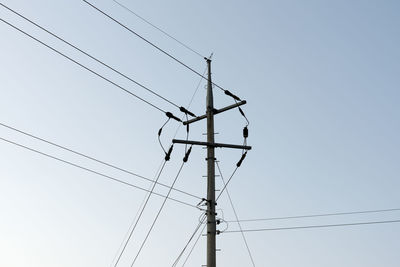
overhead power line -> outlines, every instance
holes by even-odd
[[[94,9],[96,10],[108,18],[124,28],[145,42],[159,51],[175,61],[189,70],[206,80],[209,79],[203,75],[174,56],[164,50],[150,41],[139,34],[121,22],[105,12],[93,4],[85,0],[81,0],[84,2]],[[213,82],[212,83],[213,85],[225,92],[225,94],[229,95],[230,96],[235,96],[227,90],[217,84]],[[240,101],[239,97],[237,99]]]
[[[78,51],[92,59],[121,76],[132,82],[142,88],[156,96],[161,99],[180,109],[180,111],[185,112],[189,112],[183,107],[181,107],[173,102],[162,96],[156,92],[145,86],[127,75],[123,73],[101,60],[93,56],[87,52],[83,50],[77,46],[68,41],[54,33],[40,25],[20,13],[1,3],[0,4],[0,5],[32,24],[37,27],[56,38],[64,43]]]
[[[400,220],[389,220],[387,221],[380,221],[360,222],[351,223],[335,224],[317,225],[299,226],[289,227],[269,228],[248,229],[244,229],[241,231],[246,232],[251,232],[272,231],[291,230],[302,229],[323,228],[339,227],[354,226],[363,225],[384,224],[396,223],[400,223]],[[225,231],[221,233],[235,233],[242,232],[239,230],[231,230],[229,231]]]
[[[152,23],[148,20],[141,16],[125,5],[119,2],[120,1],[113,0],[113,2],[114,2],[132,14],[146,23],[159,31],[171,39],[175,41],[195,54],[201,57],[202,58],[204,58],[205,57],[189,46],[184,43],[180,41],[175,37],[171,35],[159,27]]]
[[[124,181],[116,178],[109,175],[104,174],[94,170],[63,159],[51,155],[40,151],[29,147],[10,140],[0,137],[0,141],[1,140],[8,143],[41,155],[52,159],[66,164],[86,171],[103,177],[110,180],[129,186],[143,191],[150,192],[151,191],[141,187]],[[170,197],[168,198],[176,202],[198,209],[198,207],[189,203],[173,198]],[[161,197],[165,197],[165,195],[156,192],[152,192],[153,193],[151,194],[157,195]]]
[[[151,179],[135,173],[117,166],[98,159],[96,158],[82,153],[67,147],[34,135],[25,131],[23,131],[14,127],[7,125],[1,122],[0,121],[0,126],[1,126],[14,131],[35,139],[48,144],[64,150],[93,161],[112,168],[128,174],[139,178],[150,182],[154,183],[155,181]],[[173,188],[172,190],[192,197],[200,200],[203,199],[195,195],[184,191],[179,189]],[[163,183],[159,182],[157,182],[157,184],[166,188],[170,189],[171,187]]]
[[[217,168],[221,177],[221,181],[222,180],[230,203],[236,219],[236,221],[239,227],[244,243],[248,254],[253,266],[255,267],[256,266],[251,251],[244,233],[243,233],[241,224],[235,208],[231,197],[229,191],[227,187],[226,189],[226,183],[219,165],[218,161],[216,161]]]
[[[179,177],[185,163],[183,161],[174,180],[171,186],[171,188],[164,199],[162,204],[158,211],[156,216],[153,221],[146,235],[144,240],[143,240],[141,245],[131,265],[131,267],[135,264],[144,246],[158,219],[162,211],[171,192],[171,190],[174,186],[178,178]]]
[[[205,214],[203,214],[203,215],[196,227],[194,231],[190,237],[182,250],[172,265],[172,267],[176,267],[179,262],[179,261],[188,247],[191,242],[205,220],[207,218]],[[200,234],[198,238],[200,237],[205,227],[204,226],[201,232],[200,230]],[[196,239],[195,244],[197,244],[197,240],[199,239]],[[189,255],[191,254],[190,252]]]
[[[156,185],[156,183],[160,177],[163,170],[167,161],[168,160],[164,159],[162,166],[159,172],[158,173],[157,177],[151,188],[150,192],[146,197],[146,199],[135,222],[131,229],[127,238],[122,249],[119,254],[116,261],[115,260],[114,267],[116,267],[117,266],[129,242],[133,235],[146,207],[153,191]]]
[[[394,208],[390,209],[382,209],[376,210],[356,211],[347,212],[327,213],[320,214],[302,215],[293,216],[277,217],[249,219],[242,219],[238,221],[240,222],[251,222],[264,221],[279,220],[294,219],[303,218],[324,217],[332,216],[353,215],[358,214],[379,213],[396,211],[400,211],[400,208]],[[227,222],[237,222],[237,220],[227,220]]]
[[[46,47],[81,67],[97,76],[111,84],[115,86],[134,97],[149,105],[165,114],[169,113],[167,112],[155,105],[133,93],[127,89],[121,86],[109,79],[102,75],[70,57],[42,41],[26,32],[16,26],[1,18],[0,19],[1,21],[6,24],[27,36]]]

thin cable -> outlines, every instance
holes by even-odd
[[[167,194],[163,201],[163,202],[150,228],[147,233],[145,238],[142,243],[131,265],[131,267],[134,266],[134,265],[142,250],[144,246],[158,219],[161,213],[172,190],[170,189]],[[185,163],[186,162],[182,162],[182,163],[176,176],[171,186],[171,188],[173,188],[182,170]]]
[[[124,169],[112,164],[106,162],[87,155],[77,151],[45,139],[34,135],[16,128],[5,124],[1,122],[0,121],[0,126],[4,127],[22,134],[48,144],[80,156],[101,164],[112,168],[128,174],[134,176],[135,176],[144,180],[154,183],[154,180],[135,173],[131,171]],[[202,198],[187,192],[177,189],[173,188],[173,190],[181,193],[201,200]],[[158,185],[165,187],[169,189],[171,187],[167,185],[160,182],[157,182]]]
[[[118,250],[114,256],[113,260],[110,266],[112,266],[112,263],[115,262],[127,239],[130,233],[130,232],[134,225],[138,217],[141,210],[145,203],[147,196],[151,193],[147,193],[144,197],[141,204],[140,204],[139,208],[136,213],[134,218],[131,223],[127,231],[123,240],[120,245],[119,249]],[[163,164],[163,162],[162,161],[156,172],[156,174],[159,172]],[[148,189],[150,192],[152,185],[151,183]]]
[[[250,249],[248,243],[244,234],[242,228],[241,224],[232,200],[229,192],[226,186],[225,180],[221,171],[221,170],[217,160],[216,163],[217,167],[225,188],[226,188],[226,192],[231,205],[233,211],[238,225],[241,232],[242,237],[244,242],[249,256],[253,266],[255,267],[256,266]]]
[[[229,183],[233,177],[236,172],[238,168],[239,167],[236,167],[228,180],[225,184],[221,191],[220,192],[217,198],[216,197],[216,201],[218,200],[224,191],[227,187]]]
[[[154,189],[156,185],[156,183],[157,182],[153,183],[152,189],[150,191],[150,195],[149,193],[144,204],[134,225],[130,232],[128,237],[124,245],[122,250],[119,255],[114,265],[114,267],[116,267],[118,264],[121,258],[121,257],[125,250],[138,224],[151,196]],[[164,160],[163,164],[155,180],[156,182],[159,179],[167,161],[168,160]]]
[[[103,11],[91,3],[85,0],[81,0],[108,18],[121,26],[133,34],[161,52],[180,64],[194,73],[199,76],[206,80],[208,79],[208,78],[204,76],[197,71],[195,70],[191,67],[184,63],[180,60],[173,56],[169,53],[162,49],[134,31],[124,24]],[[228,91],[226,90],[220,86],[214,83],[212,84],[223,91]]]
[[[146,23],[159,31],[168,37],[175,41],[181,45],[194,53],[202,58],[204,58],[205,57],[184,43],[180,41],[176,38],[169,34],[165,31],[159,27],[155,25],[146,19],[139,15],[135,12],[126,6],[119,2],[115,0],[112,1],[114,2],[126,10],[140,19]]]
[[[239,221],[241,222],[254,222],[261,221],[282,220],[290,219],[307,218],[320,217],[335,216],[348,215],[361,214],[374,213],[378,213],[396,211],[400,211],[400,208],[394,208],[392,209],[385,209],[375,210],[357,211],[347,212],[329,213],[321,214],[301,215],[296,216],[276,217],[265,218],[253,219],[243,219]],[[231,220],[229,221],[226,222],[236,222],[238,221]]]
[[[1,18],[0,19],[0,20],[6,24],[22,33],[41,44],[51,50],[62,56],[67,59],[83,68],[99,77],[104,80],[115,86],[145,103],[160,111],[164,113],[167,113],[162,109],[160,108],[146,100],[133,93],[125,88],[112,81],[104,76],[84,65],[73,59],[65,54],[64,54],[51,46],[45,43],[33,36],[19,28]]]
[[[103,177],[116,182],[136,188],[143,191],[150,192],[150,191],[144,188],[135,185],[118,179],[113,177],[93,170],[79,165],[71,162],[51,155],[32,148],[26,146],[9,140],[4,138],[0,137],[0,140],[17,146],[36,153],[58,161],[69,165],[86,171]],[[176,202],[198,209],[198,207],[180,200],[169,197],[169,199],[170,199]],[[152,193],[161,197],[165,197],[165,195],[155,192]]]
[[[203,233],[207,225],[208,224],[204,224],[204,225],[201,231],[192,247],[184,261],[182,267],[184,267],[186,263],[190,257],[199,240]]]
[[[245,229],[241,231],[245,232],[250,232],[271,231],[290,230],[303,229],[320,228],[341,227],[349,226],[366,225],[379,224],[400,223],[400,220],[390,220],[386,221],[377,221],[363,222],[349,223],[337,224],[317,225],[302,226],[290,227],[270,228],[249,229]],[[238,230],[232,230],[223,232],[224,233],[234,233],[241,232]]]
[[[206,217],[203,213],[203,217],[199,222],[196,227],[194,231],[187,242],[182,250],[172,265],[172,267],[178,266],[177,265],[180,259],[189,245],[192,240],[199,229],[203,223]]]
[[[0,3],[0,5],[17,15],[32,24],[51,35],[66,44],[73,48],[92,59],[111,70],[116,73],[132,82],[151,93],[156,96],[160,98],[174,106],[178,108],[180,108],[180,107],[171,101],[164,97],[147,87],[136,81],[132,78],[125,74],[112,67],[106,63],[93,56],[87,52],[81,49],[75,45],[67,41],[61,37],[52,32],[28,18],[7,6],[2,3]]]
[[[187,248],[193,239],[197,232],[200,228],[206,218],[206,215],[204,214],[202,214],[202,218],[200,219],[199,217],[199,222],[196,227],[194,231],[187,242],[182,250],[172,265],[172,267],[176,267]],[[204,229],[204,227],[200,233],[200,237],[201,236],[202,232]]]

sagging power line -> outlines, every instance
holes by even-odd
[[[60,158],[29,147],[10,140],[0,137],[0,140],[19,147],[52,159],[63,163],[83,170],[102,177],[122,184],[147,192],[151,192],[151,191],[136,185],[132,184],[111,176],[107,175],[86,167],[77,164]],[[198,207],[197,206],[174,198],[168,197],[170,199],[176,202],[198,209]],[[152,192],[152,194],[162,197],[165,197],[165,195],[156,192]]]
[[[208,78],[203,75],[199,72],[174,56],[170,53],[166,51],[159,46],[150,41],[138,33],[115,18],[91,3],[86,0],[81,0],[97,11],[116,23],[145,42],[167,56],[186,68],[192,72],[206,80],[208,80]],[[213,85],[221,90],[227,95],[233,98],[238,101],[242,100],[237,96],[232,93],[228,90],[225,89],[219,85],[213,82],[212,81],[212,85]],[[204,59],[208,59],[206,58],[204,57]]]
[[[189,111],[185,108],[176,104],[148,87],[140,83],[129,76],[125,74],[101,60],[92,55],[75,45],[49,30],[30,19],[20,13],[1,3],[0,5],[22,18],[28,22],[42,30],[76,50],[92,59],[121,76],[132,82],[142,88],[161,99],[178,108],[182,112],[187,114],[193,117],[196,117],[193,113]]]
[[[389,220],[385,221],[377,221],[361,222],[347,223],[337,224],[315,225],[298,226],[290,227],[267,228],[255,228],[251,229],[235,230],[228,230],[220,233],[232,233],[249,232],[253,232],[274,231],[291,230],[304,229],[323,228],[342,227],[353,226],[366,225],[383,224],[400,223],[400,220]]]
[[[88,71],[118,88],[145,103],[151,106],[159,111],[163,113],[169,118],[171,118],[179,122],[181,122],[181,120],[175,116],[170,112],[168,112],[137,95],[113,81],[90,68],[86,66],[74,59],[70,57],[51,46],[47,44],[35,37],[16,26],[9,22],[1,18],[0,17],[0,21],[1,21],[11,27],[20,32],[39,43],[58,54],[72,62]]]
[[[0,122],[0,126],[1,126],[24,135],[48,144],[61,149],[72,153],[103,165],[125,173],[134,176],[152,183],[156,182],[151,179],[133,172],[128,170],[106,162],[104,161],[75,150],[48,140],[43,138],[21,130],[6,124]],[[179,189],[173,188],[172,190],[192,197],[201,200],[202,198],[193,194],[184,191]],[[156,183],[161,186],[166,188],[171,189],[171,187],[161,182]]]
[[[326,217],[334,216],[351,215],[362,214],[379,213],[383,213],[396,211],[400,211],[400,208],[393,208],[391,209],[381,209],[375,210],[353,211],[347,212],[325,213],[318,214],[302,215],[291,216],[279,217],[261,218],[249,219],[242,219],[238,221],[240,222],[255,222],[266,221],[279,220],[298,219],[305,218]],[[237,222],[237,220],[227,220],[227,222]]]

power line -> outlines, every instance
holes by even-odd
[[[103,177],[116,182],[136,188],[143,191],[150,192],[150,190],[149,190],[121,180],[105,174],[99,172],[91,169],[71,162],[51,155],[32,148],[26,146],[12,141],[4,138],[0,137],[0,141],[1,140],[8,143],[30,151],[55,160],[66,164],[86,171]],[[176,202],[198,209],[196,206],[177,199],[169,197],[169,199],[170,199]],[[165,195],[156,192],[152,192],[152,193],[161,197],[165,197]]]
[[[148,195],[140,212],[135,223],[130,231],[129,235],[114,265],[114,267],[116,267],[118,264],[129,242],[139,222],[151,196],[156,185],[156,183],[160,177],[163,170],[167,161],[166,159],[165,159],[154,183],[153,184],[149,194]]]
[[[126,240],[128,237],[130,233],[131,229],[136,221],[138,217],[140,212],[146,201],[147,195],[150,193],[147,193],[144,197],[136,213],[134,218],[131,223],[128,229],[122,242],[121,243],[119,248],[115,255],[111,264],[112,267],[112,263],[116,260],[119,255],[120,250],[121,250],[124,245]],[[164,160],[163,160],[158,168],[156,172],[156,174],[161,170],[163,163]],[[148,189],[149,191],[153,185],[151,183]]]
[[[216,199],[217,200],[218,200],[224,191],[227,187],[233,177],[236,172],[238,168],[238,166],[237,166],[232,173],[230,177],[226,183],[225,183],[218,196]]]
[[[229,192],[226,186],[225,180],[221,171],[221,170],[217,160],[216,163],[220,175],[224,185],[224,188],[226,188],[226,192],[230,203],[236,219],[244,242],[249,256],[253,266],[255,267],[256,266],[254,260],[249,246],[245,236],[243,232],[242,227],[240,222],[235,208]]]
[[[4,127],[22,134],[24,135],[35,139],[46,143],[72,153],[83,157],[93,161],[112,168],[128,174],[142,179],[150,182],[154,183],[155,181],[151,179],[135,173],[117,166],[87,155],[67,147],[63,146],[51,141],[45,139],[34,135],[11,126],[5,124],[1,122],[0,121],[0,126]],[[203,199],[193,194],[186,192],[182,190],[173,188],[172,190],[176,191],[178,192],[192,197],[200,200]],[[171,188],[171,187],[167,185],[160,182],[157,182],[158,185],[165,187],[169,189]]]
[[[62,56],[67,59],[81,67],[94,74],[104,80],[115,86],[145,103],[162,112],[166,114],[167,112],[146,100],[142,98],[123,87],[112,81],[104,76],[84,65],[75,60],[63,53],[49,45],[40,40],[26,32],[14,25],[8,22],[1,18],[0,19],[1,21],[13,28],[22,33],[41,44],[51,50]]]
[[[81,49],[75,45],[67,41],[61,37],[50,31],[42,26],[41,26],[30,19],[21,14],[7,6],[1,3],[0,4],[0,5],[27,21],[56,38],[66,44],[85,55],[111,70],[116,73],[137,85],[156,96],[176,107],[181,111],[185,113],[186,112],[188,112],[185,108],[181,107],[147,87],[132,78],[125,74],[112,67],[103,61],[93,56],[87,52]]]
[[[200,228],[206,218],[207,217],[203,214],[202,218],[197,225],[194,231],[187,242],[182,250],[172,265],[172,267],[176,267],[180,259],[183,255],[190,243],[193,239],[197,232]],[[204,226],[201,232],[200,231],[200,236],[204,229]],[[196,242],[197,244],[197,239]]]
[[[168,37],[175,41],[181,45],[194,53],[202,58],[204,58],[205,57],[198,52],[184,43],[180,41],[176,38],[165,31],[159,27],[152,23],[148,20],[138,14],[131,9],[119,2],[115,0],[112,1],[114,2],[126,10],[140,19],[146,23],[159,31]]]
[[[341,212],[335,213],[316,214],[306,215],[291,216],[281,217],[259,218],[257,219],[244,219],[238,221],[240,222],[249,222],[264,221],[279,220],[294,219],[303,218],[324,217],[331,216],[352,215],[359,214],[378,213],[396,211],[400,211],[400,208],[393,208],[391,209],[370,210],[362,211]],[[237,222],[237,220],[229,220],[226,222]]]
[[[182,170],[185,163],[186,162],[182,162],[182,163],[176,176],[171,186],[171,188],[164,199],[162,204],[158,211],[158,212],[155,218],[154,219],[152,224],[146,235],[146,236],[141,245],[131,265],[131,267],[134,266],[134,265],[142,250],[148,238],[154,227],[154,226],[158,219],[161,212],[162,211],[171,192],[171,190],[174,186]]]
[[[183,66],[197,75],[201,77],[206,80],[209,79],[203,75],[172,55],[153,43],[142,36],[124,24],[105,12],[86,0],[81,0],[86,3],[94,9],[110,19],[130,32],[147,43],[148,44],[156,49],[169,57]],[[226,93],[230,91],[226,90],[222,87],[214,83],[212,83],[213,85],[222,90]]]
[[[201,231],[192,247],[184,261],[182,267],[184,267],[186,263],[190,257],[199,240],[203,233],[207,225],[208,224],[204,224],[204,225]]]
[[[270,231],[291,230],[302,229],[321,228],[340,227],[353,226],[362,225],[383,224],[396,223],[400,223],[400,220],[389,220],[387,221],[377,221],[363,222],[349,223],[337,224],[317,225],[300,226],[290,227],[270,228],[249,229],[247,229],[241,230],[244,232],[251,232]],[[239,230],[231,230],[229,231],[225,231],[221,233],[237,233],[241,231]]]

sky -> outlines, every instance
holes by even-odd
[[[243,109],[250,122],[248,144],[253,147],[229,184],[228,189],[240,220],[342,212],[400,208],[400,141],[398,137],[400,129],[400,49],[400,5],[398,1],[325,0],[289,1],[162,1],[158,0],[134,1],[120,0],[123,4],[207,58],[212,53],[212,80],[247,101]],[[157,140],[157,132],[167,119],[164,114],[1,22],[0,27],[0,124],[0,267],[100,267],[112,266],[129,229],[146,197],[145,192],[41,155],[4,141],[9,140],[144,188],[151,188],[151,183],[24,135],[3,126],[8,125],[154,180],[165,155]],[[3,0],[2,3],[110,65],[180,106],[189,107],[197,116],[205,113],[206,81],[107,18],[82,1]],[[256,266],[292,267],[335,266],[370,267],[377,266],[396,267],[400,259],[400,223],[327,228],[253,232],[244,233]],[[171,266],[193,232],[202,214],[199,209],[168,200],[134,266]],[[113,72],[0,6],[0,17],[164,110],[182,116],[177,108]],[[93,0],[92,3],[200,73],[206,69],[205,60],[132,14],[111,0]],[[400,220],[400,211],[242,223],[243,230],[376,221]],[[195,146],[174,187],[201,197],[206,196],[206,150]],[[253,266],[240,233],[221,233],[217,238],[217,266]],[[164,198],[153,194],[118,266],[130,266]],[[216,142],[242,144],[242,129],[247,123],[236,109],[215,116]],[[172,185],[186,151],[183,145],[175,145],[170,161],[166,163],[158,181]],[[224,178],[228,180],[242,154],[240,150],[216,149],[216,155]],[[224,193],[218,203],[218,216],[224,221],[217,227],[223,232],[238,229],[234,215],[227,197]],[[160,142],[168,148],[172,138],[186,139],[185,128],[171,120],[163,129]],[[201,266],[206,264],[206,239],[202,235],[184,266]],[[189,140],[205,141],[206,121],[191,124]],[[235,103],[214,85],[214,105],[220,108]],[[195,206],[200,200],[177,192],[171,192],[172,197]],[[216,177],[217,189],[224,187],[220,177]],[[166,194],[167,190],[157,185],[155,192]]]

